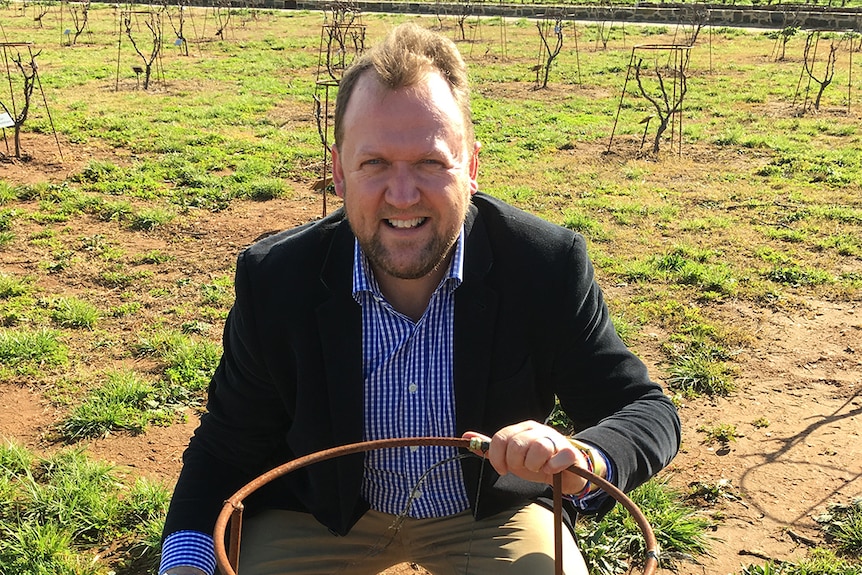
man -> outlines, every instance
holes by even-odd
[[[435,574],[482,573],[540,574],[553,572],[552,513],[540,503],[554,474],[573,465],[591,469],[628,491],[648,479],[670,461],[679,447],[679,420],[672,404],[614,332],[581,237],[478,193],[478,144],[474,138],[465,65],[453,43],[414,24],[404,24],[353,65],[342,78],[336,103],[333,183],[345,207],[323,220],[267,238],[239,255],[236,276],[236,301],[225,326],[223,357],[210,386],[208,410],[188,448],[167,519],[161,574],[213,572],[211,531],[224,499],[257,475],[287,460],[336,445],[393,437],[448,436],[479,437],[490,441],[485,469],[480,458],[456,459],[455,449],[436,447],[393,449],[336,459],[289,474],[266,486],[247,501],[239,569],[242,575],[289,573],[377,573],[393,564],[413,560]],[[601,512],[614,503],[574,473],[564,473],[564,489],[574,507]],[[557,396],[579,431],[571,440],[544,423]],[[570,532],[566,532],[565,570],[569,575],[587,572]]]

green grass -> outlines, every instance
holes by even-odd
[[[167,224],[174,218],[174,214],[162,208],[150,208],[143,209],[132,215],[130,224],[133,230],[151,231],[160,226]]]
[[[0,533],[0,564],[6,572],[39,575],[104,575],[108,570],[108,564],[98,551],[101,546],[122,542],[137,549],[136,559],[130,559],[118,566],[128,568],[153,567],[160,549],[159,540],[151,538],[153,531],[161,526],[169,499],[169,493],[165,488],[141,479],[127,485],[109,464],[91,460],[79,450],[65,450],[46,458],[39,458],[16,444],[8,443],[0,447]]]
[[[111,372],[106,374],[104,382],[90,392],[88,396],[61,421],[58,427],[63,439],[70,442],[85,438],[96,438],[105,436],[112,432],[129,432],[133,434],[142,434],[150,423],[167,424],[173,419],[173,412],[162,405],[160,390],[141,376],[132,372]]]
[[[200,401],[201,392],[206,389],[218,363],[221,356],[221,348],[207,340],[195,339],[177,331],[167,330],[157,332],[140,342],[136,347],[136,353],[142,356],[154,356],[163,363],[164,388],[167,403],[195,403]]]
[[[735,424],[718,424],[713,426],[709,426],[703,425],[698,427],[698,431],[705,435],[704,443],[712,444],[716,442],[726,444],[737,440],[739,436]]]
[[[862,498],[857,498],[848,504],[832,504],[824,514],[815,518],[823,527],[833,544],[839,552],[847,556],[858,558],[862,557]]]
[[[60,327],[71,328],[93,329],[96,325],[101,315],[97,307],[90,303],[73,297],[68,298],[61,298],[53,302],[51,316],[55,323]]]
[[[0,8],[4,31],[34,40],[39,49],[40,77],[64,150],[93,152],[84,162],[69,162],[67,171],[0,185],[0,378],[35,379],[65,412],[62,435],[69,441],[108,434],[137,433],[172,420],[177,408],[200,405],[219,356],[218,335],[232,300],[232,267],[237,252],[261,231],[254,215],[277,209],[283,199],[296,197],[309,205],[306,221],[318,216],[320,197],[307,191],[320,174],[321,142],[311,117],[322,13],[288,11],[267,13],[235,30],[235,40],[197,42],[189,58],[167,45],[163,54],[165,85],[146,92],[135,89],[131,52],[117,49],[116,18],[110,5],[94,5],[91,42],[71,49],[59,46],[55,24],[39,30],[18,7]],[[717,28],[692,51],[682,156],[643,157],[638,148],[649,104],[628,85],[611,150],[609,144],[633,44],[670,41],[674,26],[614,26],[604,30],[607,49],[600,47],[598,24],[578,25],[579,52],[570,36],[551,72],[549,90],[531,90],[537,43],[534,21],[507,20],[507,57],[501,55],[499,19],[483,19],[475,41],[458,45],[468,53],[477,136],[483,142],[479,179],[482,190],[585,235],[600,284],[607,286],[616,332],[638,352],[645,348],[659,356],[654,376],[675,394],[689,398],[741,395],[736,360],[751,344],[727,322],[723,309],[736,305],[793,310],[807,300],[857,301],[862,293],[862,188],[862,163],[856,105],[862,98],[859,86],[851,87],[854,111],[846,112],[847,71],[839,66],[822,114],[801,114],[792,97],[800,74],[801,34],[789,39],[785,61],[772,61],[775,36],[745,29]],[[85,567],[63,567],[66,532],[39,532],[35,522],[19,534],[57,560],[50,573]],[[227,216],[234,208],[248,229],[224,239],[209,236],[208,220]],[[33,109],[22,138],[53,137],[42,102]],[[368,46],[393,23],[411,16],[368,15]],[[127,372],[129,358],[151,365],[146,375]],[[159,539],[152,522],[140,521],[150,543]],[[624,552],[606,556],[608,565],[628,560]],[[600,543],[608,549],[625,546],[627,538]],[[217,265],[202,261],[212,250],[220,250]]]
[[[736,389],[729,368],[723,360],[717,359],[721,354],[710,348],[699,345],[693,345],[684,351],[674,354],[667,381],[671,390],[680,392],[687,397],[696,397],[700,395],[711,395],[726,396]]]
[[[772,561],[758,565],[749,565],[740,570],[740,575],[862,575],[862,566],[852,561],[838,556],[831,550],[818,547],[814,549],[803,559],[796,562],[780,562]]]
[[[0,272],[0,299],[8,299],[23,295],[29,291],[28,284],[25,280]]]
[[[681,495],[663,481],[654,479],[628,494],[633,502],[642,510],[652,527],[661,551],[662,567],[672,567],[685,558],[705,554],[709,547],[709,537],[710,521],[698,514],[697,509],[682,502]],[[588,518],[578,523],[577,531],[583,554],[593,575],[609,575],[626,572],[630,566],[637,565],[645,556],[646,548],[638,526],[630,514],[620,506],[616,506],[609,514],[598,520]]]
[[[67,360],[67,348],[60,342],[58,332],[47,330],[31,330],[23,328],[20,329],[0,329],[0,367],[7,369],[16,374],[21,375],[29,374],[44,366],[58,366],[64,364]]]

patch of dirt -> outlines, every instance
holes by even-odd
[[[812,517],[823,511],[827,501],[845,501],[862,494],[862,311],[857,303],[799,298],[794,307],[764,308],[737,301],[709,308],[724,322],[750,337],[735,359],[738,390],[728,398],[688,400],[681,408],[684,432],[682,451],[664,475],[684,492],[694,485],[724,485],[717,499],[700,502],[716,522],[712,556],[678,566],[677,574],[724,575],[767,558],[787,560],[803,556],[809,541],[822,542],[823,537]],[[151,234],[125,232],[116,225],[81,216],[68,226],[75,228],[75,237],[101,234],[131,254],[160,248],[177,259],[155,270],[154,285],[175,286],[181,278],[196,278],[196,282],[232,274],[236,253],[262,235],[315,219],[322,214],[321,196],[298,184],[292,198],[259,203],[235,202],[225,212],[190,214]],[[181,454],[197,423],[197,413],[189,409],[184,422],[165,427],[153,427],[138,437],[118,434],[84,443],[91,456],[113,462],[124,472],[151,477],[172,486],[181,467]],[[0,382],[0,438],[11,439],[40,453],[59,447],[50,440],[51,430],[66,409],[47,400],[37,383]],[[16,183],[59,182],[97,156],[117,162],[110,150],[95,150],[64,145],[64,160],[0,162],[0,179]],[[0,269],[14,274],[38,273],[40,285],[68,296],[77,290],[118,302],[118,293],[96,286],[84,271],[76,277],[55,277],[39,271],[37,256],[5,250],[0,251]],[[726,445],[705,443],[706,434],[699,429],[720,424],[735,424],[739,437]],[[638,342],[638,349],[656,374],[660,372],[659,331]],[[53,158],[54,140],[28,134],[24,142],[34,157]],[[422,574],[422,569],[405,563],[386,571],[387,575]],[[135,323],[123,325],[119,339],[135,337]],[[329,210],[339,204],[336,198],[329,197]],[[92,350],[82,348],[73,352],[92,355]]]
[[[855,303],[802,300],[798,309],[782,310],[756,308],[744,303],[725,304],[719,311],[726,323],[754,336],[748,347],[736,358],[738,389],[731,397],[688,402],[681,410],[684,428],[683,450],[668,469],[672,483],[681,487],[729,481],[725,494],[711,507],[718,522],[711,557],[703,560],[702,568],[683,567],[682,573],[720,575],[733,572],[764,557],[790,561],[804,556],[809,541],[823,542],[823,535],[813,518],[823,512],[827,502],[845,502],[862,495],[862,309]],[[722,424],[734,424],[740,437],[726,445],[704,443],[705,434],[697,429]]]

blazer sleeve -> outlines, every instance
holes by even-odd
[[[238,257],[235,282],[236,300],[226,321],[223,337],[223,355],[209,386],[207,409],[183,456],[183,467],[176,486],[167,517],[163,537],[180,530],[193,530],[211,533],[224,500],[267,467],[267,460],[271,458],[290,423],[284,399],[270,382],[266,368],[260,361],[258,331],[255,325],[254,301],[255,297],[249,277],[248,251]]]
[[[595,280],[593,267],[588,257],[584,238],[576,233],[570,248],[564,281],[561,315],[554,322],[561,327],[555,340],[556,350],[553,370],[554,388],[563,408],[575,424],[577,438],[601,448],[614,465],[617,485],[625,491],[631,490],[649,479],[670,462],[680,448],[681,428],[676,408],[659,385],[652,381],[643,362],[630,351],[617,334],[600,288]]]

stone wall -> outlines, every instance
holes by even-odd
[[[767,6],[734,7],[721,4],[670,4],[641,3],[633,7],[511,4],[474,2],[472,6],[473,14],[487,16],[502,16],[514,18],[536,18],[546,15],[559,15],[568,20],[670,24],[693,21],[697,16],[695,10],[708,18],[705,22],[714,26],[752,27],[780,29],[789,26],[797,26],[808,30],[862,31],[862,8],[830,8],[796,4]],[[464,3],[404,2],[366,1],[359,0],[354,3],[364,12],[377,12],[419,14],[460,14],[464,8]],[[259,0],[264,7],[292,9],[325,10],[333,3],[327,0]]]

